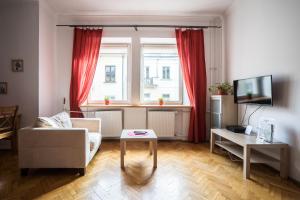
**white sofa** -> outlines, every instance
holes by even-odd
[[[94,118],[70,118],[72,124],[72,128],[48,128],[36,128],[30,127],[21,129],[18,134],[19,142],[19,167],[21,170],[21,175],[26,175],[30,168],[78,168],[80,175],[84,175],[86,167],[89,163],[97,151],[101,143],[101,120]]]

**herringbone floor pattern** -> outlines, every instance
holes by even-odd
[[[99,151],[87,169],[86,175],[82,177],[75,175],[75,170],[59,169],[43,169],[31,171],[28,177],[20,177],[17,165],[17,157],[8,151],[0,151],[0,199],[88,199],[99,199],[108,200],[128,199],[132,200],[139,199],[163,200],[216,199],[249,199],[253,200],[258,199],[274,200],[287,199],[300,199],[300,188],[290,181],[281,180],[278,173],[268,167],[261,165],[252,165],[251,180],[246,181],[242,179],[242,163],[230,161],[225,155],[210,154],[208,144],[193,144],[182,142],[159,142],[158,147],[158,167],[154,172],[152,169],[152,157],[148,156],[147,143],[128,143],[127,147],[128,149],[125,159],[125,171],[120,170],[120,161],[119,142],[115,141],[104,141]]]

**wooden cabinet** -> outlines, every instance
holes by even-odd
[[[211,96],[210,106],[211,120],[211,128],[224,128],[228,125],[236,125],[238,124],[237,119],[238,121],[237,112],[237,104],[234,103],[234,99],[232,95],[215,95]]]

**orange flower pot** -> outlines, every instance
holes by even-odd
[[[159,105],[162,106],[164,103],[163,99],[160,99],[159,101]]]

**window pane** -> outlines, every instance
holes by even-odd
[[[170,96],[170,94],[162,94],[162,98],[166,99],[164,100],[169,100]]]
[[[163,78],[164,79],[170,79],[170,67],[165,67],[164,65],[163,70],[163,76],[162,74]]]
[[[142,49],[142,69],[143,73],[140,73],[143,75],[141,83],[141,98],[142,102],[152,102],[157,100],[162,97],[166,101],[181,102],[181,81],[179,64],[179,60],[176,45],[164,44],[157,44],[153,45],[149,44],[143,44]]]
[[[146,79],[148,79],[150,78],[150,75],[149,66],[147,66],[145,67],[146,71],[146,77],[145,75]]]
[[[115,78],[114,80],[115,76],[115,66],[106,65],[105,68],[105,82],[114,82]]]
[[[127,72],[128,48],[129,44],[101,44],[99,58],[94,78],[89,97],[89,101],[93,102],[98,101],[103,101],[106,96],[112,100],[121,101],[125,101],[128,99],[127,94]]]

